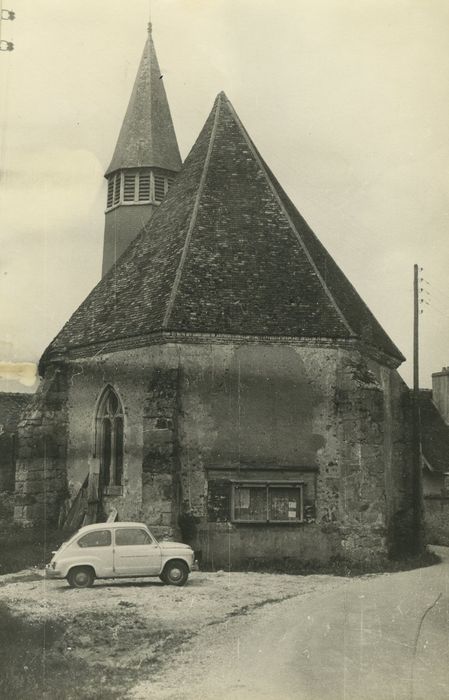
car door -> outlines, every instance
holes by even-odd
[[[88,564],[93,566],[97,577],[108,577],[113,575],[113,551],[111,530],[106,528],[91,531],[85,534],[76,540],[72,546],[70,552],[76,553],[76,559],[74,563]]]
[[[143,575],[150,576],[159,574],[161,569],[162,555],[159,545],[154,541],[145,529],[137,527],[115,528],[114,561],[114,571],[116,576],[126,576]]]

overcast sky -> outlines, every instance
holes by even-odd
[[[152,0],[153,34],[182,154],[187,155],[220,90],[225,90],[258,148],[290,196],[407,359],[400,372],[411,382],[413,263],[423,266],[424,312],[421,317],[421,384],[429,387],[431,373],[449,364],[448,120],[449,114],[449,0]],[[18,18],[2,25],[3,38],[15,41],[15,52],[0,52],[0,129],[1,319],[0,362],[35,361],[100,277],[105,199],[104,173],[112,155],[146,37],[149,0],[9,0]],[[14,390],[20,385],[4,380],[0,388]]]

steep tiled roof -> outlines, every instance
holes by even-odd
[[[425,459],[433,471],[440,472],[449,472],[449,427],[445,422],[438,410],[432,399],[432,392],[429,390],[421,390],[419,399],[421,426],[421,430],[422,452]]]
[[[48,350],[54,350],[118,340],[160,331],[244,335],[260,335],[336,339],[360,338],[398,360],[404,359],[351,285],[292,204],[259,155],[225,95],[221,92],[197,140],[166,198],[142,232],[69,320]]]
[[[28,404],[32,398],[34,394],[4,392],[0,392],[0,426],[6,431],[15,432],[22,412]]]
[[[149,32],[134,86],[112,161],[105,175],[107,175],[119,169],[141,167],[156,167],[177,172],[181,167],[181,159],[165,90],[157,59],[151,32]]]

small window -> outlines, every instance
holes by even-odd
[[[92,547],[103,547],[111,545],[111,534],[110,530],[96,530],[86,534],[78,540],[78,546],[83,548]]]
[[[154,183],[155,201],[160,202],[164,198],[165,192],[165,177],[158,175],[154,175]]]
[[[113,205],[114,185],[114,178],[110,177],[108,181],[107,203],[107,208],[111,208]]]
[[[135,202],[136,177],[135,173],[125,173],[124,178],[124,202]]]
[[[142,545],[148,544],[152,544],[152,540],[148,533],[144,530],[140,529],[129,528],[123,529],[117,529],[115,532],[115,542],[117,546]]]
[[[233,499],[232,520],[239,522],[279,522],[286,523],[303,521],[303,494],[301,485],[293,485],[272,483],[272,484],[240,484],[233,485]]]
[[[139,178],[139,190],[138,197],[139,201],[150,201],[150,193],[151,177],[150,172],[141,172]]]

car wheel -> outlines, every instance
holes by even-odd
[[[168,562],[165,567],[161,576],[161,580],[168,585],[183,586],[187,581],[189,573],[189,569],[185,562],[178,560],[173,560],[175,561]]]
[[[71,569],[67,577],[67,580],[70,586],[76,588],[86,588],[92,586],[95,578],[93,570],[89,567],[75,567],[77,568]]]

